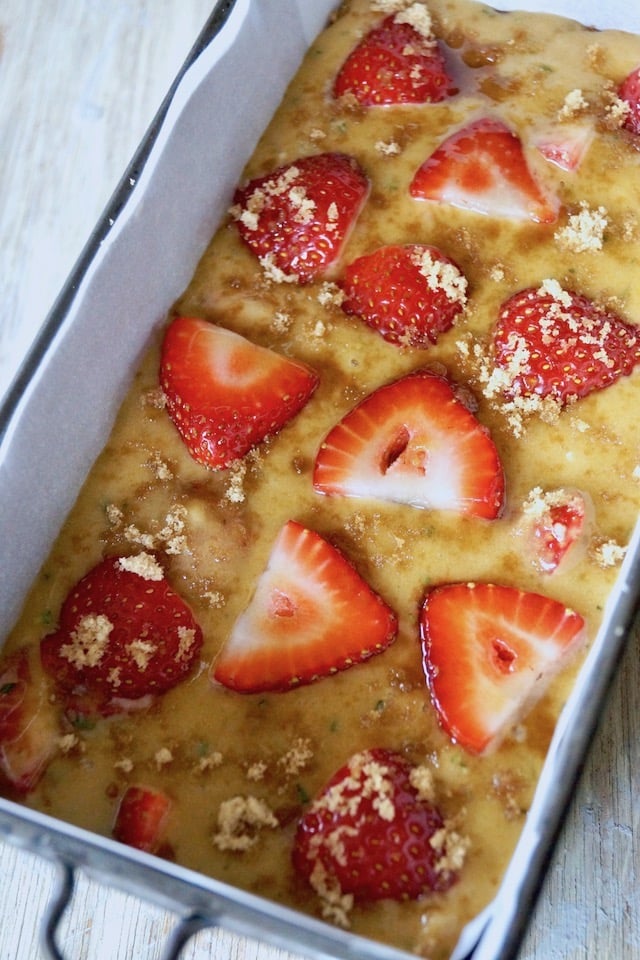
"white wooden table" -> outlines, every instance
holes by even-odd
[[[212,0],[0,0],[0,396],[28,347],[212,6]],[[562,833],[518,960],[639,960],[640,951],[640,650],[636,639],[630,645]],[[80,877],[75,899],[61,926],[60,945],[69,960],[159,960],[175,917],[158,908]],[[38,960],[38,927],[54,881],[53,867],[6,844],[0,844],[0,960]],[[183,949],[184,960],[212,957],[239,960],[292,960],[284,951],[216,931],[202,931]],[[6,560],[14,545],[2,546]]]

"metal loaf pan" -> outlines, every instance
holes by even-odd
[[[0,630],[5,636],[17,616],[21,602],[92,463],[103,446],[117,410],[150,335],[189,280],[198,259],[227,206],[237,178],[304,53],[335,5],[333,0],[218,0],[208,21],[7,394],[0,415],[0,532],[21,529],[21,553],[4,562],[0,588]],[[0,838],[61,864],[61,883],[43,925],[45,952],[59,958],[55,941],[56,922],[70,897],[76,869],[181,914],[182,918],[167,949],[167,957],[176,957],[185,941],[200,927],[218,925],[312,957],[369,960],[408,960],[408,954],[355,936],[229,886],[61,822],[0,798]],[[466,929],[455,957],[479,960],[506,960],[515,954],[571,791],[584,761],[614,671],[634,619],[640,591],[640,532],[636,530],[601,630],[558,725],[531,812],[500,892],[485,913]],[[626,0],[604,6],[576,0],[494,3],[500,10],[521,7],[563,14],[596,26],[640,31],[640,10],[630,9]],[[247,89],[247,70],[256,78],[238,111],[238,89]],[[38,466],[46,450],[47,484],[42,484]],[[71,427],[61,434],[57,429],[61,416]],[[90,376],[75,378],[76,369],[90,370]]]

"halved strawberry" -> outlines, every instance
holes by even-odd
[[[402,503],[421,508],[456,511],[461,515],[494,519],[501,513],[504,495],[504,475],[497,450],[488,432],[458,395],[455,386],[444,377],[427,370],[419,370],[376,390],[350,412],[329,432],[317,455],[313,480],[314,489],[321,494],[377,499]]]
[[[593,126],[587,123],[560,123],[537,133],[534,139],[534,144],[545,159],[564,170],[570,172],[577,170],[587,153],[595,134]]]
[[[359,258],[346,267],[340,284],[346,296],[341,306],[346,313],[358,315],[387,341],[407,346],[424,347],[437,340],[439,334],[449,329],[466,303],[467,281],[456,264],[434,247],[422,244],[384,246]]]
[[[415,899],[428,891],[445,891],[457,880],[464,856],[464,845],[456,835],[458,857],[454,867],[447,846],[450,842],[442,815],[435,805],[422,797],[412,783],[411,767],[400,754],[387,749],[377,748],[356,754],[336,772],[300,820],[294,841],[293,868],[324,898],[334,903],[346,896],[362,901]]]
[[[41,655],[44,668],[62,690],[72,710],[110,714],[146,705],[153,698],[175,686],[191,672],[197,660],[202,643],[202,632],[188,607],[166,580],[162,569],[151,555],[143,553],[133,557],[113,557],[103,560],[83,577],[68,595],[61,608],[58,630],[41,640]]]
[[[271,279],[278,281],[306,283],[325,273],[338,257],[369,191],[369,182],[355,159],[345,154],[333,152],[304,157],[250,181],[235,192],[232,211],[242,240],[259,259]]]
[[[294,521],[289,521],[282,528],[273,546],[266,569],[260,577],[249,605],[237,620],[230,635],[212,666],[211,676],[214,681],[239,692],[285,691],[346,669],[385,650],[396,639],[397,621],[395,614],[361,577],[347,559],[320,535]]]
[[[623,101],[629,105],[629,111],[625,119],[624,125],[630,132],[640,135],[640,66],[638,66],[624,79],[618,90],[618,97]]]
[[[539,594],[491,583],[456,583],[436,587],[427,594],[420,615],[420,627],[424,669],[434,705],[442,726],[453,740],[472,753],[482,753],[496,746],[544,693],[551,678],[566,665],[568,660],[586,639],[585,623],[582,617],[559,602]]]
[[[50,699],[50,685],[42,672],[38,647],[24,648],[0,660],[0,781],[4,781],[20,795],[29,792],[36,786],[54,753],[61,732],[58,714]]]
[[[528,288],[512,296],[502,305],[493,336],[495,363],[505,374],[504,392],[508,398],[536,396],[550,397],[562,404],[608,386],[624,375],[629,375],[640,360],[640,335],[637,327],[580,294],[562,289],[556,281],[546,281],[539,289]]]
[[[527,163],[522,144],[517,135],[499,120],[483,117],[468,124],[448,137],[418,169],[410,185],[410,195],[417,199],[435,201],[470,210],[487,216],[545,223],[553,222],[557,217],[559,206],[555,198],[548,197],[536,181]]]
[[[152,853],[157,851],[162,841],[165,827],[171,806],[170,798],[162,791],[145,786],[133,785],[126,790],[119,803],[113,828],[113,835],[115,839],[137,849]]]
[[[364,106],[414,103],[439,102],[458,92],[453,80],[449,75],[442,49],[431,32],[430,25],[427,19],[423,30],[417,17],[413,26],[406,11],[388,17],[368,32],[347,57],[336,78],[333,91],[335,98],[349,94]],[[414,10],[426,13],[425,8],[414,4]]]
[[[528,550],[535,564],[543,573],[552,574],[561,566],[564,570],[572,559],[578,559],[586,547],[593,514],[593,506],[585,494],[578,490],[560,489],[545,492],[536,487],[525,502],[519,532],[525,536]]]
[[[278,433],[306,404],[319,382],[319,376],[303,363],[284,357],[233,332],[197,318],[176,317],[168,327],[162,347],[160,379],[169,414],[195,461],[214,470],[227,467],[269,436]]]

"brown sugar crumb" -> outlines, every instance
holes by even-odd
[[[70,635],[71,642],[60,647],[60,655],[76,668],[91,667],[97,666],[105,654],[113,627],[111,621],[104,614],[92,615],[82,617],[77,627]]]
[[[166,747],[162,747],[154,754],[154,759],[157,769],[159,770],[173,762],[174,757],[170,749]]]
[[[626,101],[618,97],[614,92],[610,94],[609,102],[605,108],[605,120],[614,128],[619,128],[623,126],[631,110],[630,104]]]
[[[244,852],[254,846],[258,841],[260,831],[265,828],[277,828],[280,824],[265,800],[251,796],[237,796],[221,803],[217,819],[218,831],[213,835],[212,840],[215,846],[224,851]]]
[[[464,306],[467,301],[467,280],[454,264],[434,259],[427,249],[412,256],[412,260],[419,269],[420,273],[426,278],[429,288],[434,291],[443,291],[450,302]]]
[[[292,320],[291,316],[285,312],[279,311],[275,313],[271,322],[271,327],[274,332],[283,334],[287,332],[291,326]]]
[[[332,812],[343,811],[351,816],[355,816],[362,799],[370,799],[373,808],[383,820],[392,821],[395,816],[395,809],[392,799],[394,788],[392,780],[389,778],[387,766],[365,756],[358,755],[352,758],[349,764],[350,775],[342,779],[328,790],[317,802],[320,809],[325,808]]]
[[[519,802],[518,797],[523,785],[520,778],[514,774],[507,772],[497,772],[492,776],[491,786],[496,796],[501,803],[505,818],[509,821],[515,820],[523,815],[526,811]]]
[[[115,769],[125,774],[128,774],[132,772],[134,768],[134,764],[131,758],[124,757],[116,761],[113,765]]]
[[[371,5],[371,11],[387,14],[397,13],[402,11],[412,4],[413,0],[372,0]]]
[[[294,742],[291,748],[279,758],[278,765],[288,777],[296,777],[309,763],[314,755],[310,740],[305,738],[298,738]]]
[[[395,17],[395,22],[408,24],[425,40],[431,42],[436,42],[433,33],[433,26],[431,16],[426,6],[422,3],[413,3],[405,9],[397,13]]]
[[[340,307],[346,297],[342,289],[335,283],[326,281],[321,284],[321,286],[317,296],[317,300],[320,305],[326,307]]]
[[[287,274],[275,264],[273,253],[269,253],[259,258],[259,262],[264,272],[265,280],[276,283],[299,283],[299,278],[297,274]]]
[[[68,733],[59,737],[57,742],[58,748],[63,755],[66,755],[72,752],[80,743],[78,736],[74,733]]]
[[[350,925],[349,914],[353,907],[354,899],[352,894],[344,894],[335,876],[329,873],[318,858],[315,863],[309,879],[311,886],[319,897],[323,918],[347,930]]]
[[[455,829],[452,821],[446,821],[444,826],[433,834],[429,840],[429,844],[438,855],[438,859],[435,866],[438,872],[458,872],[463,866],[470,844],[469,838],[462,835]]]
[[[242,460],[236,460],[229,466],[229,482],[225,494],[225,498],[233,503],[242,503],[245,499],[244,482],[247,469],[246,463]]]
[[[130,644],[126,648],[137,668],[142,672],[146,671],[150,662],[157,651],[157,646],[152,642],[137,638]]]
[[[175,505],[165,518],[165,525],[156,533],[142,531],[134,524],[129,524],[124,531],[125,537],[129,542],[138,544],[148,550],[164,549],[168,555],[179,555],[185,552],[187,548],[186,537],[184,533],[187,510],[181,505]],[[146,579],[154,579],[152,576]],[[154,561],[160,570],[159,565]]]
[[[196,634],[194,628],[189,628],[179,625],[178,630],[179,645],[175,657],[176,661],[180,662],[185,661],[190,659],[190,652],[194,642]]]
[[[264,779],[268,769],[267,764],[262,761],[257,761],[252,763],[247,767],[246,774],[247,779],[253,782],[258,782]]]
[[[399,155],[401,152],[401,146],[395,141],[384,141],[380,140],[375,143],[375,148],[377,152],[383,156],[390,157]]]
[[[418,798],[421,802],[435,803],[436,799],[436,790],[435,779],[433,771],[429,766],[423,764],[411,768],[410,774],[410,783],[417,792]]]
[[[226,600],[224,594],[219,591],[206,590],[202,595],[212,608],[221,609],[225,604]]]
[[[195,768],[198,773],[204,773],[217,768],[223,764],[223,756],[221,752],[217,751],[212,752],[199,758]]]
[[[607,212],[603,205],[591,210],[586,202],[582,202],[578,213],[569,216],[567,224],[555,232],[554,237],[561,247],[575,253],[588,252],[596,252],[602,250],[604,233],[608,225]]]
[[[152,555],[143,552],[135,556],[119,558],[118,565],[122,570],[133,573],[146,580],[153,581],[161,581],[164,577],[164,572],[161,566]]]
[[[619,544],[614,539],[609,540],[597,540],[591,547],[589,553],[593,560],[602,568],[609,568],[621,563],[625,556],[628,548]]]
[[[154,387],[143,394],[141,398],[141,404],[160,410],[166,409],[166,397],[161,387]]]
[[[150,468],[155,477],[160,481],[168,481],[173,479],[173,472],[157,452],[153,452],[150,457],[146,465]]]
[[[558,119],[563,120],[572,118],[585,111],[589,108],[589,104],[583,95],[582,90],[578,89],[574,89],[567,94],[562,107],[558,112]]]
[[[105,509],[106,516],[109,523],[113,528],[121,527],[124,521],[124,513],[116,504],[108,504]]]

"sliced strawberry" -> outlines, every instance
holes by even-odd
[[[447,890],[458,878],[459,866],[452,867],[451,856],[446,857],[447,832],[442,815],[433,804],[420,796],[411,779],[411,768],[401,755],[387,749],[378,748],[355,754],[330,780],[299,822],[294,842],[293,861],[295,870],[313,886],[320,896],[336,902],[337,898],[350,894],[356,901],[374,901],[387,898],[397,900],[414,899],[426,892]],[[463,858],[463,849],[457,836],[460,864]]]
[[[326,153],[306,157],[282,166],[270,173],[252,180],[236,191],[232,210],[241,238],[262,263],[271,279],[278,281],[306,283],[325,273],[338,257],[367,196],[369,185],[367,178],[354,158],[340,153]]]
[[[434,247],[421,244],[385,246],[359,258],[346,267],[341,285],[346,297],[342,304],[345,313],[358,315],[389,342],[415,347],[427,347],[431,341],[435,343],[439,334],[449,329],[466,303],[467,281],[456,264]]]
[[[269,690],[285,691],[346,669],[385,650],[395,638],[397,627],[396,615],[361,577],[344,556],[317,533],[289,520],[283,527],[272,549],[267,568],[260,577],[249,605],[237,620],[228,639],[212,666],[212,680],[239,692],[250,693]]]
[[[421,166],[417,171],[410,186],[410,195],[417,199],[435,201],[470,210],[487,216],[545,223],[555,222],[558,212],[558,204],[555,199],[547,197],[530,172],[520,139],[503,123],[495,119],[484,117],[470,123],[447,138]]]
[[[152,853],[157,851],[162,841],[165,827],[172,802],[164,792],[144,786],[132,785],[125,791],[118,808],[113,829],[113,835],[115,839],[137,849]]]
[[[630,132],[640,135],[640,65],[625,78],[619,88],[618,93],[618,98],[629,105],[629,111],[625,119],[624,125]]]
[[[526,536],[528,546],[536,566],[544,573],[553,574],[561,565],[564,570],[571,559],[577,559],[585,549],[593,513],[592,503],[578,490],[559,489],[545,492],[537,487],[524,504],[521,532]]]
[[[442,726],[453,740],[472,753],[482,753],[496,746],[546,690],[548,683],[586,639],[584,618],[557,601],[541,595],[491,583],[458,583],[437,587],[428,593],[420,613],[420,625],[424,667],[433,702]]]
[[[455,386],[444,377],[426,370],[419,370],[376,390],[350,412],[329,432],[316,457],[313,482],[316,491],[323,494],[367,498],[396,502],[422,508],[455,511],[463,515],[493,519],[501,513],[504,495],[504,476],[498,453],[489,433],[457,395]]]
[[[167,582],[161,567],[150,555],[143,553],[133,557],[114,557],[103,560],[80,580],[63,602],[57,631],[44,638],[41,644],[43,666],[61,688],[71,708],[86,712],[114,713],[144,705],[153,698],[175,686],[191,672],[197,660],[202,643],[202,632],[188,607]]]
[[[42,672],[38,647],[24,648],[0,660],[0,782],[5,781],[16,792],[22,794],[29,792],[36,786],[54,753],[61,733],[58,715],[50,699],[50,686]]]
[[[363,106],[415,103],[439,102],[458,92],[448,72],[442,49],[430,31],[428,23],[425,31],[415,27],[399,13],[388,17],[367,33],[347,57],[336,78],[333,91],[335,98],[350,94]]]
[[[196,318],[177,317],[168,327],[162,347],[160,380],[169,413],[192,457],[198,462],[212,469],[227,467],[269,436],[278,433],[306,404],[319,382],[318,375],[305,365],[257,345],[233,332]]]
[[[562,123],[538,133],[534,141],[536,147],[545,159],[564,170],[570,172],[576,171],[584,159],[594,137],[594,129],[590,124],[582,123]]]
[[[637,327],[580,294],[564,290],[554,281],[546,281],[539,289],[529,288],[514,295],[502,305],[493,338],[496,365],[505,372],[505,394],[510,398],[535,396],[550,397],[562,404],[608,386],[624,375],[629,375],[640,360],[640,338]]]

